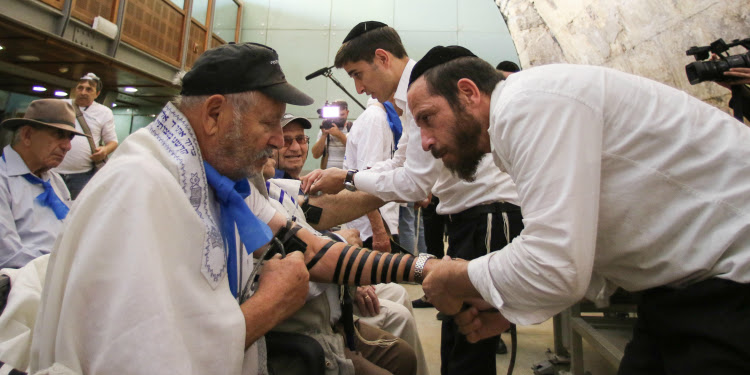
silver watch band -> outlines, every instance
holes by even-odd
[[[428,259],[432,259],[436,257],[430,254],[424,253],[420,253],[417,258],[415,265],[414,272],[414,282],[421,284],[423,280],[424,274],[424,267]]]

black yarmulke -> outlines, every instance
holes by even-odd
[[[469,50],[460,46],[452,45],[454,46],[437,46],[430,49],[424,57],[416,63],[410,75],[409,84],[410,85],[428,70],[436,66],[461,57],[478,57]]]
[[[387,24],[377,21],[364,21],[366,22],[361,22],[354,27],[347,35],[342,43],[342,44],[347,42],[365,33],[379,28],[388,26]]]

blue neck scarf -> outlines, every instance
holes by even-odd
[[[51,208],[58,220],[62,220],[67,216],[69,209],[55,193],[49,181],[45,181],[36,176],[31,173],[23,174],[23,177],[32,184],[40,184],[44,187],[44,192],[37,196],[36,199],[41,205]]]
[[[401,121],[395,109],[395,108],[391,102],[387,101],[383,104],[386,110],[389,125],[393,134],[394,140],[394,149],[398,149],[398,144],[403,132],[402,127]]]
[[[250,195],[250,185],[246,178],[234,181],[222,175],[204,160],[204,165],[208,182],[215,191],[216,196],[220,204],[221,230],[227,251],[227,273],[231,292],[237,298],[239,289],[238,272],[238,261],[236,252],[235,233],[235,224],[241,240],[249,254],[265,245],[272,239],[273,235],[269,227],[255,216],[243,200]]]
[[[69,207],[63,203],[54,191],[49,181],[45,181],[37,177],[31,173],[23,174],[23,177],[32,184],[40,184],[44,187],[44,192],[36,197],[36,199],[41,205],[46,206],[52,209],[57,219],[62,220],[66,217],[69,211]],[[2,157],[3,161],[6,161],[5,157],[3,152]]]

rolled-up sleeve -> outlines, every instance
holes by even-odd
[[[442,169],[442,162],[434,157],[428,152],[422,151],[420,131],[413,120],[409,119],[408,132],[408,140],[404,147],[403,136],[393,161],[387,165],[394,169],[387,169],[379,164],[371,170],[361,171],[355,175],[355,184],[358,189],[376,196],[386,201],[404,201],[409,202],[423,200],[428,196]],[[402,167],[395,167],[402,156],[404,160]]]

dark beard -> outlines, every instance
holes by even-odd
[[[475,179],[478,166],[485,154],[478,146],[481,130],[481,124],[462,109],[458,111],[454,110],[454,115],[456,119],[456,123],[452,129],[452,134],[455,141],[455,150],[456,162],[444,163],[453,174],[466,181],[473,182]]]

